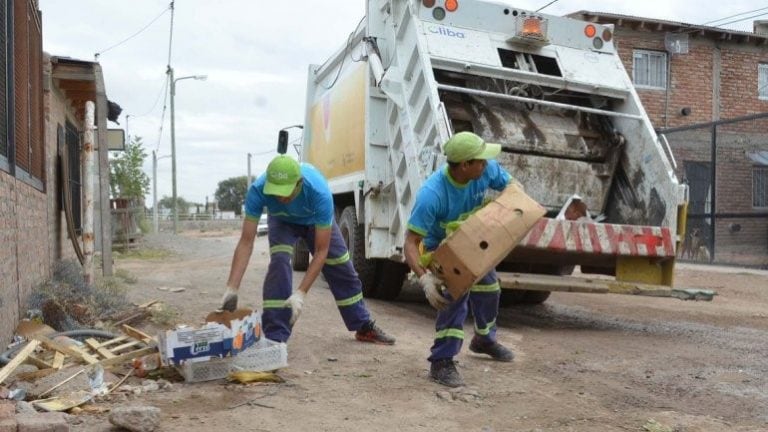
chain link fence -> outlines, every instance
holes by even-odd
[[[689,186],[689,200],[686,235],[677,255],[684,261],[692,261],[768,268],[768,112],[754,115],[715,122],[662,130],[658,131],[669,145],[675,160],[675,173],[679,181]]]

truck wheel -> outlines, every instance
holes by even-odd
[[[294,246],[292,261],[292,267],[294,271],[306,271],[308,267],[310,259],[308,247],[303,239],[299,238]]]
[[[348,206],[342,211],[339,223],[340,231],[349,251],[351,261],[362,283],[362,290],[365,297],[372,298],[376,298],[376,279],[377,261],[373,260],[369,260],[365,258],[365,244],[364,227],[358,223],[354,206]]]
[[[406,277],[410,269],[406,264],[387,260],[383,260],[380,264],[380,274],[378,279],[377,294],[378,298],[385,300],[392,300],[399,296]]]
[[[500,307],[509,307],[517,304],[521,304],[526,293],[526,290],[501,289],[499,304]]]
[[[549,297],[552,293],[549,291],[529,290],[525,290],[521,303],[530,305],[537,304],[541,304],[545,302]]]

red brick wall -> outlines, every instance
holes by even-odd
[[[636,89],[655,128],[686,126],[759,113],[768,111],[768,101],[758,100],[758,63],[768,63],[768,46],[690,37],[688,54],[668,55],[671,68],[669,94],[664,90]],[[766,211],[752,208],[752,163],[745,154],[757,150],[768,151],[768,119],[757,121],[751,121],[719,127],[717,173],[717,211],[730,213]],[[764,218],[719,219],[716,225],[716,261],[744,264],[768,265],[768,220]],[[684,161],[710,161],[711,132],[708,128],[695,131],[668,135],[678,166],[678,178],[682,178]],[[633,50],[638,49],[664,52],[664,31],[636,30],[617,28],[616,38],[619,54],[630,77],[633,69]],[[720,94],[714,90],[716,79],[714,74],[719,65]],[[685,117],[681,114],[682,107],[691,107],[691,114]],[[738,224],[742,230],[734,232],[730,228],[731,224]],[[665,114],[666,96],[670,99]]]

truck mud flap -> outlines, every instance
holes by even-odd
[[[606,294],[619,294],[677,298],[683,300],[711,301],[717,293],[713,290],[674,288],[668,286],[619,281],[607,279],[572,276],[557,276],[517,273],[498,273],[500,285],[502,289],[553,291]]]

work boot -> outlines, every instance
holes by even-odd
[[[450,387],[459,387],[464,385],[463,379],[455,366],[455,362],[451,359],[440,359],[431,363],[430,374],[431,379],[440,384]]]
[[[478,336],[474,336],[469,346],[469,350],[475,353],[488,355],[496,361],[507,362],[513,361],[514,357],[514,353],[510,350],[497,342],[493,342],[491,343],[482,341]]]
[[[393,345],[396,340],[387,334],[376,325],[374,321],[370,321],[364,325],[356,332],[355,336],[358,341],[387,345]]]

